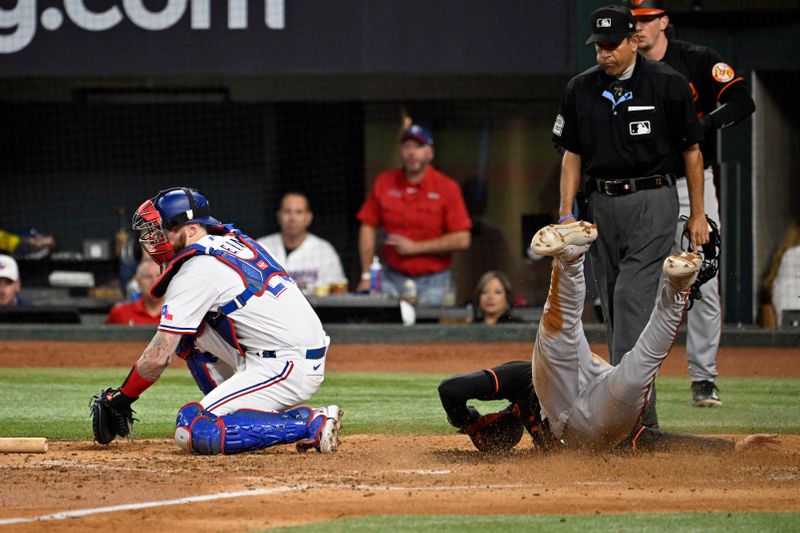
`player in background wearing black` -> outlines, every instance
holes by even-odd
[[[718,160],[716,131],[736,124],[754,112],[755,104],[747,92],[743,78],[714,50],[667,37],[670,24],[664,0],[630,0],[626,2],[635,18],[640,54],[648,59],[665,63],[686,77],[689,83],[705,138],[700,144],[704,165],[704,197],[705,213],[720,227],[720,221],[717,191],[714,182],[713,166]],[[699,300],[695,301],[686,318],[687,324],[686,352],[692,384],[693,405],[700,407],[721,406],[715,383],[717,375],[716,362],[722,323],[719,284],[717,278],[702,286]],[[681,177],[677,182],[681,216],[689,216],[689,203],[686,178]],[[676,228],[673,252],[682,251],[683,222]],[[646,416],[655,419],[655,402]]]

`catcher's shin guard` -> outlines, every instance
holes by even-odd
[[[265,412],[245,409],[220,417],[203,410],[198,403],[184,405],[179,412],[175,437],[176,444],[185,450],[204,455],[221,453],[232,454],[255,450],[279,444],[291,443],[308,437],[312,409],[303,407],[283,412]]]

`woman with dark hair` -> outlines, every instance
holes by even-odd
[[[507,275],[501,271],[491,270],[483,274],[476,285],[473,302],[473,323],[493,324],[514,321],[510,314],[513,300],[511,284]]]

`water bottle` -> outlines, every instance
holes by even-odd
[[[370,274],[370,294],[380,294],[382,291],[382,266],[378,257],[379,256],[374,256],[369,270]]]

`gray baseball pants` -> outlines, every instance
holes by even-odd
[[[721,302],[718,276],[700,286],[701,299],[696,300],[686,316],[687,328],[686,353],[689,371],[692,381],[714,381],[717,376],[716,361],[719,345],[722,325]],[[704,203],[706,215],[720,227],[719,207],[713,179],[713,172],[710,167],[704,170]],[[690,206],[686,178],[677,181],[680,215],[688,217],[690,213]],[[688,240],[682,239],[684,223],[681,219],[676,229],[672,253],[678,253],[688,246]]]
[[[647,323],[633,347],[616,366],[612,366],[591,352],[581,321],[586,290],[582,257],[573,263],[563,263],[554,259],[549,293],[534,345],[532,361],[534,387],[541,403],[543,413],[555,435],[573,447],[605,448],[614,446],[626,438],[636,429],[657,373],[672,345],[686,306],[687,296],[678,292],[668,283],[664,284]]]

